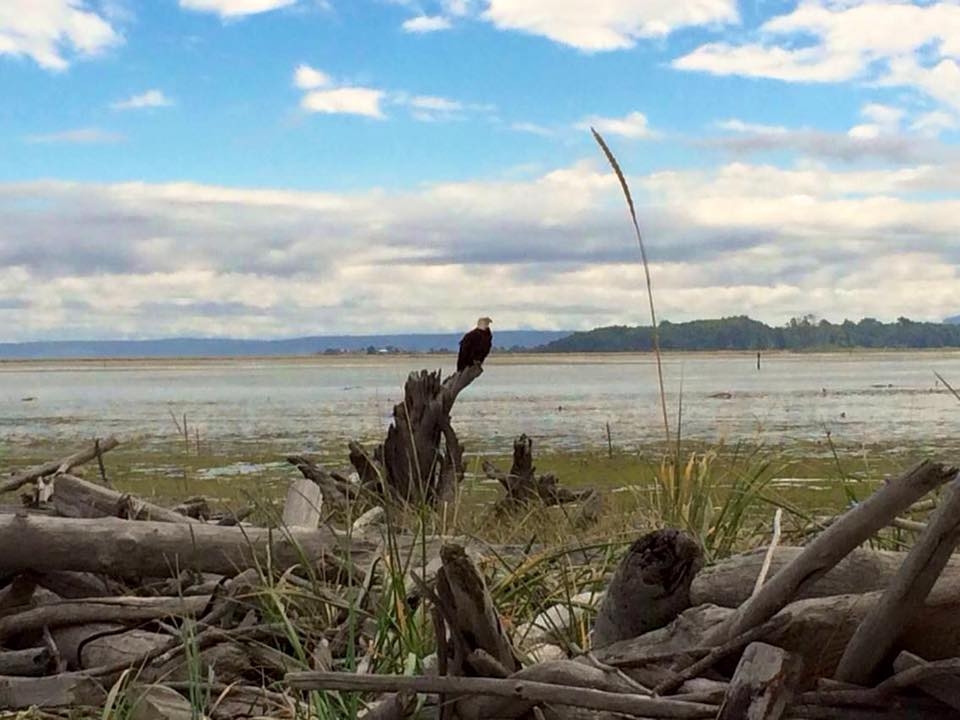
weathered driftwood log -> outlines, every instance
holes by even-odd
[[[411,373],[405,383],[403,400],[394,406],[392,423],[378,455],[382,458],[385,490],[392,496],[403,501],[416,504],[422,502],[434,504],[439,502],[441,493],[441,469],[445,461],[453,465],[453,476],[459,475],[461,471],[456,467],[459,443],[450,423],[450,414],[457,396],[484,371],[480,365],[473,365],[442,380],[440,371]],[[362,479],[365,473],[358,466]]]
[[[197,720],[198,714],[187,699],[181,694],[171,688],[156,684],[148,685],[136,684],[126,689],[126,694],[131,704],[130,720]]]
[[[593,631],[592,644],[596,648],[637,636],[668,624],[681,612],[690,606],[690,585],[703,563],[702,551],[691,537],[678,530],[667,529],[652,532],[640,538],[631,545],[612,578],[599,608]]]
[[[783,614],[779,614],[770,620],[721,645],[693,650],[671,659],[675,661],[670,667],[671,677],[660,682],[654,689],[654,694],[663,695],[672,693],[710,671],[718,664],[733,656],[740,654],[746,646],[763,637],[771,635],[774,631],[787,624],[789,618]],[[691,659],[701,653],[706,653],[696,660]]]
[[[283,525],[288,528],[296,527],[317,528],[321,519],[323,503],[325,495],[318,484],[305,477],[294,480],[289,486],[283,509],[282,520]]]
[[[916,687],[954,709],[960,712],[960,671],[949,675],[932,676],[921,680],[916,683]],[[928,665],[924,659],[912,653],[904,651],[899,654],[893,665],[896,672],[900,673],[907,670]]]
[[[746,647],[731,681],[716,720],[779,720],[783,715],[801,677],[802,658],[776,647],[762,643],[752,643]]]
[[[31,603],[38,585],[35,574],[29,572],[15,576],[9,584],[0,591],[0,615],[8,614],[11,610],[23,608]]]
[[[119,445],[117,438],[111,436],[101,441],[97,441],[90,447],[68,456],[59,460],[51,461],[18,473],[0,481],[0,493],[16,490],[25,485],[38,479],[59,473],[67,473],[73,468],[97,458],[99,454],[109,451]]]
[[[518,670],[520,665],[515,652],[502,626],[482,577],[462,546],[451,544],[441,548],[442,567],[437,571],[436,592],[442,614],[450,628],[454,653],[452,672],[459,674],[466,672],[481,674],[480,670],[471,659],[473,651],[482,650],[509,673]]]
[[[64,674],[35,678],[0,677],[0,710],[35,707],[39,708],[100,706],[106,698],[106,691],[95,678],[75,673]]]
[[[354,538],[349,540],[329,529],[274,529],[223,527],[196,523],[133,522],[110,518],[93,520],[44,517],[0,516],[0,573],[31,571],[43,572],[65,570],[111,574],[117,576],[170,577],[185,569],[228,575],[266,561],[268,552],[274,567],[290,568],[304,561],[318,563],[331,556],[348,557],[357,563],[367,562],[377,546]]]
[[[836,680],[866,686],[873,678],[881,663],[889,659],[892,649],[906,626],[922,611],[924,601],[960,540],[960,480],[954,480],[948,489],[945,499],[930,519],[928,524],[909,553],[896,577],[858,627],[844,653],[835,675]]]
[[[799,588],[794,599],[804,599],[881,590],[889,586],[908,553],[902,552],[857,548],[821,577]],[[710,603],[724,607],[735,608],[747,600],[752,593],[754,582],[761,567],[765,550],[760,549],[733,556],[700,571],[693,580],[690,593],[692,606]],[[774,552],[768,580],[800,555],[804,548],[780,545]],[[936,585],[938,587],[960,582],[960,556],[953,556],[948,561]]]
[[[620,673],[612,672],[588,664],[565,660],[545,662],[522,669],[508,677],[512,680],[542,683],[568,688],[584,688],[614,693],[625,693],[630,695],[647,694],[644,688]],[[476,696],[463,699],[458,703],[458,711],[463,720],[472,720],[526,718],[534,707],[542,710],[545,717],[558,718],[565,720],[610,720],[621,716],[590,710],[560,707],[555,702],[539,703],[529,700],[491,696]]]
[[[728,608],[722,608],[712,605],[701,605],[687,609],[668,625],[633,638],[622,640],[594,650],[593,654],[598,661],[608,666],[628,668],[641,668],[648,665],[672,660],[683,655],[703,656],[714,648],[704,646],[703,637],[707,631],[729,617],[733,611]],[[658,678],[652,685],[660,683]]]
[[[713,718],[718,708],[713,705],[655,698],[637,694],[615,692],[510,678],[491,678],[384,675],[365,675],[353,673],[305,671],[289,674],[286,681],[293,689],[308,690],[341,690],[394,692],[408,690],[418,692],[484,695],[528,702],[532,704],[547,703],[619,712],[631,716],[649,718]],[[479,715],[466,720],[481,720]],[[497,715],[483,715],[487,718]]]
[[[805,664],[804,673],[807,678],[832,677],[847,645],[857,626],[882,597],[880,591],[800,600],[790,604],[763,626],[769,630],[752,639],[772,644],[802,656]],[[635,667],[671,656],[679,656],[703,649],[714,631],[729,621],[736,611],[704,604],[687,610],[668,626],[633,639],[622,641],[596,651],[597,660],[614,666]],[[904,628],[897,650],[905,650],[932,661],[955,657],[960,653],[960,585],[937,587],[928,595],[922,609]]]
[[[53,638],[67,667],[70,671],[112,665],[135,666],[139,660],[151,652],[168,644],[171,636],[146,630],[130,629],[126,625],[117,623],[88,623],[81,625],[69,625],[51,629]]]
[[[302,473],[304,477],[316,484],[322,493],[324,500],[331,506],[337,508],[345,508],[357,499],[360,493],[360,489],[337,478],[329,472],[302,455],[291,455],[286,458],[287,462],[295,466]]]
[[[18,650],[8,650],[0,651],[0,676],[35,677],[45,675],[50,667],[52,656],[49,648],[43,646]]]
[[[409,717],[416,705],[416,693],[405,691],[404,692],[390,693],[368,707],[366,711],[359,716],[360,720],[404,720]]]
[[[188,499],[172,508],[173,511],[192,518],[198,520],[208,521],[212,515],[211,510],[205,497],[199,496]]]
[[[536,475],[533,460],[533,441],[523,433],[514,441],[513,460],[510,472],[503,472],[488,461],[483,462],[484,473],[490,478],[498,480],[507,494],[494,506],[498,513],[509,513],[524,509],[533,501],[538,501],[547,506],[571,503],[591,499],[596,495],[596,491],[592,489],[571,490],[560,485],[557,477],[552,474]]]
[[[127,519],[146,520],[181,523],[196,523],[201,522],[189,516],[96,484],[69,474],[59,474],[54,478],[52,501],[57,511],[61,516],[75,518],[119,517]]]
[[[74,599],[92,597],[98,597],[123,594],[122,589],[117,582],[113,581],[106,577],[82,572],[55,571],[35,575],[37,584],[65,599]]]
[[[794,598],[798,590],[825,574],[856,547],[886,525],[900,512],[931,490],[953,479],[958,474],[956,469],[929,462],[925,462],[881,488],[863,502],[847,512],[814,539],[792,563],[771,578],[725,622],[711,631],[707,639],[710,643],[719,644],[769,619]]]
[[[95,622],[102,623],[151,620],[173,616],[191,616],[201,611],[209,601],[209,597],[163,598],[122,597],[75,600],[67,600],[42,606],[0,618],[0,641],[16,635],[42,629]]]

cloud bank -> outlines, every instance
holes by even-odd
[[[481,311],[497,317],[499,327],[582,328],[613,322],[642,322],[643,280],[616,182],[600,162],[564,166],[530,180],[444,183],[404,192],[325,193],[233,188],[194,184],[93,184],[46,181],[0,184],[0,317],[7,339],[193,335],[276,336],[328,333],[462,329]],[[936,319],[956,313],[960,260],[954,220],[960,213],[958,167],[929,164],[889,170],[835,170],[809,163],[788,169],[733,161],[714,170],[660,172],[631,178],[653,265],[653,280],[662,317],[674,320],[744,313],[776,323],[807,311],[832,318],[842,315]]]

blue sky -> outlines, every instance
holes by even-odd
[[[588,328],[602,323],[642,323],[642,277],[618,190],[588,132],[590,124],[602,131],[628,173],[637,196],[662,316],[674,320],[744,313],[778,324],[795,315],[936,319],[960,312],[957,144],[960,116],[960,2],[861,0],[185,0],[5,0],[0,9],[0,195],[0,340],[187,335],[282,336],[316,333],[454,330],[490,313],[497,327]]]

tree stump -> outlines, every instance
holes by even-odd
[[[486,475],[500,482],[506,492],[506,496],[496,503],[495,510],[498,514],[507,514],[527,508],[531,502],[538,501],[547,506],[559,505],[581,501],[591,501],[600,498],[594,489],[572,490],[560,485],[559,480],[554,474],[536,475],[533,462],[532,439],[522,433],[514,442],[513,461],[510,471],[506,474],[485,460],[483,466]]]
[[[450,414],[459,393],[484,372],[480,365],[472,365],[441,380],[441,371],[423,371],[410,373],[405,384],[403,401],[394,406],[393,419],[384,442],[370,458],[356,443],[351,443],[351,459],[364,484],[372,485],[375,481],[380,495],[407,503],[435,505],[442,501],[451,499],[457,485],[463,477],[462,457],[463,449],[451,424]]]
[[[666,625],[690,606],[690,585],[703,563],[702,551],[694,539],[679,530],[665,529],[646,534],[631,545],[612,578],[597,614],[592,637],[593,647],[598,648],[638,636]]]

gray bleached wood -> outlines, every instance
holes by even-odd
[[[129,715],[129,720],[202,720],[202,716],[194,713],[191,703],[182,695],[173,689],[160,685],[150,685],[148,686],[134,686],[127,689],[127,694],[132,700],[132,708]]]
[[[666,625],[690,605],[689,591],[691,582],[702,565],[702,552],[694,540],[681,531],[669,529],[648,533],[633,543],[622,560],[609,584],[598,611],[593,631],[592,644],[597,649],[618,641],[634,637]]]
[[[0,710],[35,707],[42,708],[96,706],[101,705],[106,697],[106,692],[96,679],[81,674],[71,673],[37,678],[0,677]]]
[[[737,609],[729,619],[711,631],[706,639],[708,643],[719,644],[769,619],[794,598],[798,590],[825,574],[853,549],[886,525],[900,512],[931,490],[953,479],[958,470],[929,462],[923,462],[912,470],[886,484],[863,502],[850,510],[817,536],[793,562],[768,580],[755,595]]]
[[[359,497],[360,492],[359,488],[338,479],[332,474],[302,455],[291,455],[286,458],[287,462],[297,467],[305,478],[316,484],[324,497],[331,506],[342,509],[347,507]]]
[[[283,510],[282,521],[284,526],[290,528],[294,527],[317,528],[321,518],[324,495],[320,486],[313,481],[306,478],[296,478],[289,486]]]
[[[916,683],[917,687],[929,695],[934,697],[960,712],[960,671],[954,674],[928,678]],[[906,651],[899,653],[893,664],[895,671],[899,673],[912,668],[926,665],[926,660],[914,654]]]
[[[46,589],[65,599],[73,599],[122,594],[122,590],[117,583],[108,578],[90,573],[72,572],[59,572],[55,571],[35,575],[37,584]]]
[[[98,455],[108,451],[118,446],[119,442],[116,437],[111,436],[87,448],[61,459],[45,463],[13,475],[0,482],[0,493],[16,490],[25,485],[38,479],[59,473],[66,473],[75,467],[95,459]]]
[[[519,670],[519,664],[512,646],[503,629],[482,577],[461,545],[449,544],[441,547],[442,568],[437,572],[436,593],[442,604],[441,609],[454,637],[454,647],[459,651],[458,664],[469,663],[468,657],[474,650],[483,650],[509,672]]]
[[[327,528],[311,529],[274,529],[225,527],[196,523],[133,522],[110,518],[92,520],[31,516],[0,516],[0,573],[65,570],[153,577],[176,576],[182,569],[230,575],[265,561],[269,550],[274,566],[289,568],[303,561],[321,562],[325,556],[349,557],[356,563],[368,562],[377,545],[355,539],[348,539]]]
[[[149,620],[173,616],[191,616],[201,611],[209,601],[209,597],[144,598],[140,597],[98,598],[78,600],[67,600],[44,605],[0,618],[0,641],[33,630],[94,622],[123,622]]]
[[[51,664],[52,657],[48,647],[37,647],[20,650],[8,650],[0,651],[0,676],[35,677],[45,675]]]
[[[703,719],[714,717],[718,708],[713,705],[652,698],[637,694],[604,691],[591,688],[573,687],[513,678],[499,679],[494,678],[380,675],[368,675],[344,672],[326,672],[304,671],[286,675],[286,681],[292,688],[302,690],[339,690],[397,692],[407,690],[416,692],[484,695],[536,703],[549,703],[617,712],[634,717]]]
[[[906,552],[856,548],[825,575],[799,589],[794,600],[882,590],[890,584],[906,557]],[[764,550],[760,549],[735,555],[700,571],[691,583],[691,606],[709,603],[734,609],[749,598],[763,559]],[[804,548],[791,546],[779,546],[774,553],[768,580],[799,556]],[[948,561],[935,587],[943,587],[960,582],[960,556],[953,556]]]
[[[831,677],[835,671],[846,646],[858,624],[881,598],[880,592],[807,599],[791,603],[772,619],[773,629],[754,639],[772,644],[805,658],[804,678]],[[709,605],[692,607],[680,615],[671,625],[635,638],[619,642],[595,652],[597,659],[605,664],[623,667],[638,667],[648,662],[688,654],[701,655],[706,651],[705,640],[715,628],[730,620],[735,610]],[[928,596],[921,611],[904,629],[901,643],[904,649],[931,660],[955,657],[960,643],[960,584],[949,587],[936,587]],[[778,618],[788,618],[781,626],[777,622]]]
[[[166,645],[170,637],[160,633],[137,629],[126,629],[126,625],[115,623],[87,623],[82,625],[71,625],[52,629],[52,635],[69,670],[77,670],[109,665],[125,664],[131,666],[151,651]]]
[[[434,504],[440,500],[441,468],[445,460],[455,463],[457,443],[451,443],[450,437],[456,438],[450,423],[450,413],[458,395],[483,372],[482,366],[475,364],[451,375],[441,382],[441,371],[410,373],[404,387],[404,399],[393,408],[393,418],[380,454],[383,460],[385,488],[400,500],[416,504],[423,502]],[[448,437],[446,450],[440,446],[445,433]]]
[[[731,681],[716,720],[779,720],[783,715],[801,677],[802,659],[777,647],[762,643],[752,643],[746,647]]]
[[[960,480],[954,480],[949,487],[945,498],[910,551],[894,580],[860,624],[846,648],[834,677],[840,681],[867,686],[879,667],[889,656],[904,630],[922,610],[924,601],[960,540]]]
[[[178,523],[198,523],[202,521],[137,498],[96,484],[69,474],[59,474],[53,481],[53,491],[52,502],[60,516],[76,518],[121,517],[127,519],[160,521]]]

